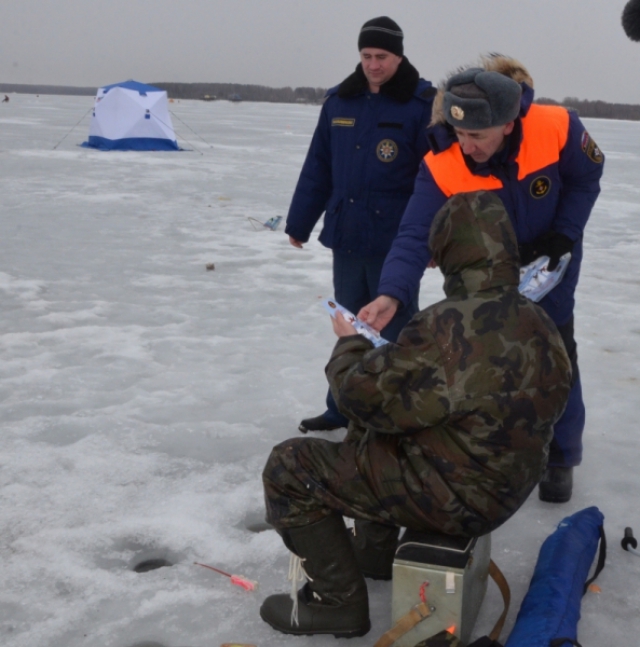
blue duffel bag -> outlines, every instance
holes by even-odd
[[[580,646],[577,640],[577,627],[580,616],[581,598],[605,565],[606,543],[603,527],[604,516],[597,507],[589,507],[563,519],[554,533],[547,538],[541,548],[529,589],[523,601],[513,629],[504,647],[564,647],[568,645]],[[600,550],[594,575],[588,580],[589,573],[600,543]]]

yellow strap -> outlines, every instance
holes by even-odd
[[[374,647],[390,647],[402,636],[412,629],[423,620],[430,616],[431,612],[426,603],[420,603],[411,609],[411,611],[400,618],[394,627],[381,636],[381,638],[375,643]]]

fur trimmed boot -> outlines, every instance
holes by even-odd
[[[399,528],[374,522],[356,519],[352,535],[352,539],[357,561],[364,576],[368,578],[379,580],[391,580],[393,562],[398,543]]]
[[[294,550],[293,560],[303,572],[309,581],[297,592],[297,572],[289,573],[293,583],[292,595],[278,594],[267,597],[260,608],[260,614],[263,620],[282,633],[298,635],[331,634],[337,637],[354,637],[366,635],[370,628],[367,588],[357,563],[352,544],[342,517],[336,513],[320,521],[307,526],[283,531],[285,544]]]

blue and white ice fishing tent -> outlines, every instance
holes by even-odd
[[[168,109],[167,92],[158,88],[131,80],[99,88],[95,100],[88,140],[81,145],[102,150],[133,150],[142,151],[179,150]]]

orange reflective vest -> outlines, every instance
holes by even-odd
[[[569,113],[565,108],[554,106],[542,106],[533,104],[525,117],[521,118],[522,130],[522,139],[519,151],[515,160],[518,166],[518,180],[522,180],[531,174],[559,161],[560,154],[567,141],[569,129]],[[446,150],[436,155],[429,151],[424,160],[436,183],[447,198],[459,193],[483,190],[497,190],[503,188],[503,182],[497,177],[490,175],[486,177],[473,174],[466,164],[459,144],[455,142]]]

